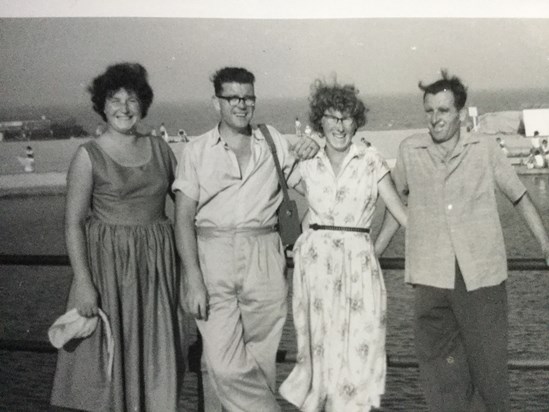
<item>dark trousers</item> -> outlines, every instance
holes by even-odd
[[[416,351],[420,367],[420,378],[429,410],[435,412],[471,412],[476,411],[505,412],[510,410],[509,399],[509,386],[507,366],[508,357],[507,353],[508,331],[506,286],[504,282],[496,286],[467,291],[459,268],[456,264],[455,289],[451,290],[418,285],[414,287],[415,301],[415,339]]]

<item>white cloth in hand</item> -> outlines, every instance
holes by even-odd
[[[68,342],[73,339],[86,338],[92,334],[96,328],[99,320],[98,316],[88,317],[81,316],[75,307],[58,318],[48,330],[49,339],[53,346],[59,349],[63,347]],[[112,372],[114,349],[114,343],[110,326],[107,315],[99,308],[99,316],[103,321],[106,333],[107,342],[108,364],[108,374],[110,379]]]

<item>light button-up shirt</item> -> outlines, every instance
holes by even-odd
[[[455,264],[457,260],[468,290],[497,285],[507,278],[507,262],[502,230],[496,203],[496,189],[500,190],[513,204],[527,192],[510,163],[496,143],[492,136],[475,135],[462,132],[461,137],[451,155],[446,160],[428,133],[411,136],[401,143],[393,175],[397,189],[408,202],[408,224],[405,236],[405,280],[409,283],[452,289],[455,283]]]
[[[217,127],[185,144],[182,150],[174,182],[172,186],[173,191],[180,191],[190,198],[197,201],[196,225],[204,227],[231,228],[259,227],[273,225],[277,223],[276,212],[282,200],[282,196],[272,154],[266,141],[259,129],[255,129],[250,137],[251,157],[246,169],[241,173],[236,156],[220,135],[218,127]],[[295,157],[289,152],[289,143],[274,127],[268,126],[278,153],[280,165],[287,177],[295,164]]]

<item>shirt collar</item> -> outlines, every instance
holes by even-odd
[[[219,130],[220,122],[213,130],[212,128],[211,134],[209,137],[209,143],[211,147],[212,147],[220,143],[226,144],[225,143],[225,142],[221,136]],[[265,140],[264,137],[258,128],[252,128],[252,135],[255,139],[256,140]]]
[[[352,142],[350,148],[349,152],[345,158],[363,157],[368,149],[365,145]],[[313,158],[323,159],[328,160],[327,155],[325,151],[325,144],[317,153]]]
[[[461,128],[460,135],[460,139],[457,144],[458,146],[463,147],[470,144],[478,143],[480,140],[480,136],[477,134],[473,134]],[[414,143],[414,148],[427,148],[431,146],[435,146],[436,144],[432,139],[430,134],[428,132],[419,136],[422,136]]]
[[[210,145],[212,147],[216,145],[222,141],[221,136],[219,132],[219,124],[213,129],[212,130],[208,140]]]
[[[258,127],[257,126],[253,126],[252,129],[252,135],[255,139],[259,141],[261,140],[265,140],[265,138]]]

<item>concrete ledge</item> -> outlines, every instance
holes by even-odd
[[[30,196],[52,194],[63,194],[66,190],[66,173],[62,172],[48,172],[46,173],[28,173],[22,174],[0,175],[0,197]]]
[[[526,166],[522,165],[518,165],[516,166],[515,167],[515,171],[520,175],[545,175],[549,174],[549,168],[536,168],[528,169]]]

